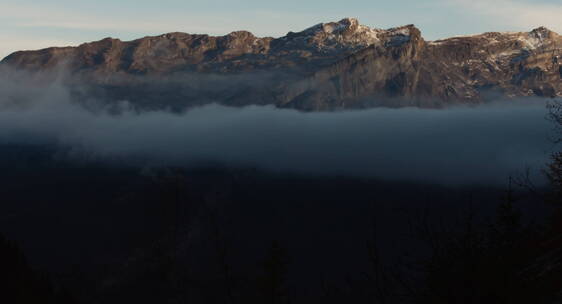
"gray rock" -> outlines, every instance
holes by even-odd
[[[63,66],[67,74],[66,80],[70,87],[87,84],[88,89],[76,92],[98,95],[110,99],[126,99],[143,108],[182,107],[210,102],[218,102],[231,105],[268,104],[305,110],[327,110],[376,106],[395,106],[442,107],[451,104],[485,102],[489,96],[500,94],[507,97],[530,96],[553,97],[562,96],[562,36],[542,27],[527,32],[501,33],[496,32],[431,41],[425,41],[416,27],[412,25],[388,29],[373,29],[360,24],[356,19],[347,18],[338,22],[322,23],[296,33],[291,32],[280,38],[259,38],[246,31],[239,31],[218,37],[180,33],[172,33],[125,42],[109,38],[75,47],[51,48],[35,51],[22,51],[14,53],[2,60],[0,65],[36,72],[52,71]]]

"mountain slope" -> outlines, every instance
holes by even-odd
[[[523,33],[487,33],[428,42],[424,40],[419,29],[412,25],[388,29],[374,29],[360,24],[356,19],[347,18],[336,22],[319,24],[297,33],[291,32],[280,38],[259,38],[248,32],[239,31],[218,37],[180,33],[172,33],[125,42],[109,38],[75,47],[53,48],[35,51],[16,52],[5,58],[0,65],[30,71],[34,73],[64,69],[69,87],[87,84],[87,93],[113,100],[127,99],[140,107],[181,107],[210,102],[219,102],[232,105],[269,104],[306,110],[325,110],[383,105],[400,106],[440,107],[452,103],[476,103],[485,101],[489,92],[510,97],[523,96],[538,96],[549,97],[562,96],[562,36],[542,27]]]

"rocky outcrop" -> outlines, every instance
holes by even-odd
[[[370,28],[360,24],[356,19],[346,18],[338,22],[322,23],[296,33],[291,32],[280,38],[259,38],[248,32],[240,31],[218,37],[180,33],[172,33],[125,42],[109,38],[75,47],[53,48],[35,51],[16,52],[5,58],[0,64],[34,72],[52,70],[62,66],[68,74],[68,83],[87,83],[91,90],[111,99],[126,99],[141,106],[166,107],[175,104],[178,108],[208,102],[219,102],[235,105],[258,103],[309,110],[325,110],[374,106],[402,106],[439,107],[454,103],[478,103],[498,94],[506,97],[529,96],[553,97],[562,95],[562,37],[543,27],[520,33],[487,33],[426,42],[417,28],[411,25],[383,30]]]
[[[290,86],[283,97],[284,103],[298,108],[315,109],[360,107],[373,105],[438,107],[452,103],[476,103],[485,101],[488,97],[502,95],[507,97],[528,96],[554,97],[562,95],[562,79],[560,73],[562,61],[562,37],[544,28],[539,28],[527,33],[487,33],[480,35],[453,38],[430,42],[424,41],[418,29],[412,26],[387,30],[380,38],[384,43],[374,44],[341,60],[327,68],[320,69],[311,76]]]

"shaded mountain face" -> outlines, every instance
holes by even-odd
[[[305,110],[331,110],[341,108],[359,108],[373,106],[404,106],[441,107],[450,104],[484,102],[490,94],[510,97],[527,96],[562,97],[562,36],[543,27],[520,33],[486,33],[478,35],[457,37],[435,41],[425,41],[417,28],[411,25],[383,30],[370,28],[361,24],[355,19],[347,18],[336,22],[319,24],[297,33],[290,32],[282,38],[259,38],[248,32],[240,31],[217,37],[179,33],[172,33],[126,42],[109,38],[75,47],[51,48],[35,51],[22,51],[14,53],[2,60],[0,66],[25,70],[40,74],[56,71],[64,71],[61,77],[77,97],[92,96],[110,100],[127,100],[140,108],[180,108],[212,102],[217,102],[229,105],[268,104]]]

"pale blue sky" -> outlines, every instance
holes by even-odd
[[[246,29],[260,36],[280,36],[289,31],[298,31],[320,22],[336,21],[345,17],[357,17],[362,24],[382,28],[414,23],[420,28],[425,38],[431,40],[450,36],[491,31],[525,31],[543,25],[562,33],[562,0],[396,0],[392,1],[372,0],[343,0],[339,1],[325,0],[284,0],[280,1],[250,0],[227,1],[223,0],[151,0],[98,0],[94,1],[66,0],[0,0],[0,59],[14,50],[39,48],[54,46],[74,45],[107,37],[113,37],[126,40],[173,31],[222,35],[234,30]]]

